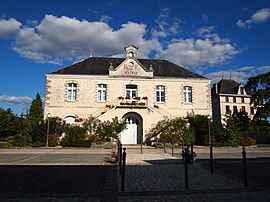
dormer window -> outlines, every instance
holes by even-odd
[[[240,87],[240,93],[243,94],[244,94],[244,88],[242,87]]]

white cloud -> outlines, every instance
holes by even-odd
[[[211,72],[205,75],[207,77],[212,79],[212,83],[215,83],[219,81],[223,75],[224,78],[230,78],[230,77],[234,80],[240,83],[245,84],[247,81],[249,77],[258,75],[259,74],[263,74],[269,72],[270,72],[270,66],[258,66],[260,67],[254,66],[246,66],[235,70],[217,71]]]
[[[108,24],[109,21],[113,19],[113,18],[107,15],[102,15],[100,19],[100,22],[104,22],[104,23]]]
[[[219,64],[231,58],[240,52],[231,44],[229,39],[224,38],[220,38],[218,34],[213,32],[215,27],[211,27],[204,27],[199,29],[195,32],[199,38],[197,39],[191,38],[187,39],[183,39],[173,40],[168,46],[166,51],[166,55],[168,59],[173,61],[184,66],[190,67],[199,66]]]
[[[86,57],[90,54],[90,49],[94,49],[94,56],[101,56],[99,55],[107,56],[122,53],[123,51],[123,47],[132,44],[140,47],[139,52],[139,56],[143,57],[147,57],[150,52],[158,47],[158,40],[146,40],[144,36],[146,32],[146,25],[132,22],[128,22],[122,25],[121,29],[114,30],[107,24],[103,22],[91,22],[84,20],[80,20],[63,16],[59,18],[52,15],[45,15],[45,16],[39,25],[34,28],[25,27],[20,30],[16,36],[13,46],[13,50],[25,57],[41,62],[61,63],[62,59],[71,60],[81,57]]]
[[[264,8],[259,10],[251,16],[250,19],[244,21],[240,19],[236,22],[236,25],[241,28],[250,28],[252,23],[253,24],[256,23],[256,24],[260,23],[264,23],[270,20],[270,8]]]
[[[32,102],[32,98],[25,96],[13,96],[4,95],[0,96],[0,102],[5,102],[13,104],[27,104],[27,105],[31,103]]]
[[[16,33],[18,30],[19,32],[20,26],[21,28],[21,23],[16,20],[17,19],[11,18],[7,20],[3,19],[0,20],[0,38],[2,37],[4,38]]]
[[[239,52],[229,39],[220,37],[215,31],[214,26],[200,28],[195,33],[196,37],[184,39],[175,36],[179,31],[179,20],[174,18],[171,22],[167,21],[169,17],[169,9],[164,9],[159,16],[159,30],[152,31],[152,36],[148,37],[146,34],[148,30],[146,25],[142,23],[128,22],[124,23],[120,28],[114,29],[107,23],[95,21],[94,22],[72,18],[65,16],[59,17],[51,15],[45,15],[43,19],[34,27],[24,26],[20,25],[20,29],[16,31],[12,45],[13,50],[22,56],[41,63],[61,64],[65,61],[71,63],[82,59],[88,57],[92,49],[94,49],[93,56],[109,56],[118,57],[123,55],[123,47],[132,44],[139,46],[138,57],[143,58],[153,57],[160,58],[166,52],[166,58],[178,64],[189,67],[201,66],[219,64],[231,58]],[[166,36],[170,35],[176,38],[168,42],[168,38],[162,38],[163,34]]]
[[[155,21],[158,27],[159,28],[154,28],[151,30],[152,36],[156,38],[158,37],[163,38],[161,37],[166,37],[169,35],[175,35],[179,33],[180,31],[180,20],[177,18],[171,18],[169,14],[170,12],[171,11],[167,8],[165,8],[161,10],[161,12]]]

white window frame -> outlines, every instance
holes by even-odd
[[[129,99],[133,99],[138,96],[138,94],[137,85],[133,85],[135,86],[133,87],[137,86],[135,87],[137,88],[127,88],[128,85],[126,85],[125,94],[126,98]]]
[[[184,91],[183,89],[184,95],[184,103],[192,103],[193,102],[192,95],[192,87],[190,86],[184,86]]]
[[[76,101],[77,99],[77,86],[79,86],[75,83],[68,83],[67,86],[67,100],[70,101]]]
[[[105,84],[98,84],[98,90],[97,88],[98,95],[97,100],[103,102],[107,101],[107,85]]]
[[[157,85],[159,86],[156,86],[156,102],[159,103],[165,103],[165,86],[161,85]],[[162,94],[162,93],[164,93],[163,97]]]

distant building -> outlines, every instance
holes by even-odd
[[[125,48],[126,58],[115,58],[93,57],[46,75],[45,117],[49,114],[59,117],[69,123],[80,123],[91,115],[103,121],[110,120],[114,117],[123,118],[127,124],[127,128],[120,136],[121,141],[125,144],[137,144],[145,140],[145,136],[149,131],[157,122],[166,118],[181,117],[185,117],[190,113],[207,115],[211,115],[212,110],[211,105],[210,80],[202,76],[187,70],[175,64],[165,60],[143,59],[137,59],[137,47],[132,45]]]
[[[251,100],[251,96],[246,90],[243,85],[231,79],[221,79],[219,82],[214,84],[211,90],[212,98],[212,107],[213,119],[219,122],[224,123],[223,119],[226,119],[226,116],[231,115],[235,112],[245,111],[252,120],[255,113],[254,107],[250,104]]]

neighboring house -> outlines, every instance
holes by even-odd
[[[211,115],[212,110],[211,105],[210,80],[200,75],[196,74],[166,60],[142,59],[137,59],[137,47],[132,45],[125,48],[126,58],[115,58],[93,57],[46,75],[45,116],[49,115],[60,117],[68,123],[80,123],[91,115],[103,121],[110,120],[114,117],[125,119],[127,125],[127,129],[121,133],[120,138],[124,144],[137,144],[145,140],[145,136],[149,131],[157,122],[166,118],[181,117],[185,117],[189,114],[196,114]]]
[[[214,84],[211,90],[212,97],[212,101],[213,119],[223,124],[224,124],[227,116],[231,115],[235,112],[245,111],[252,120],[255,113],[255,111],[254,106],[250,105],[251,100],[251,96],[246,90],[243,85],[231,79],[224,79],[222,78],[219,82]]]

